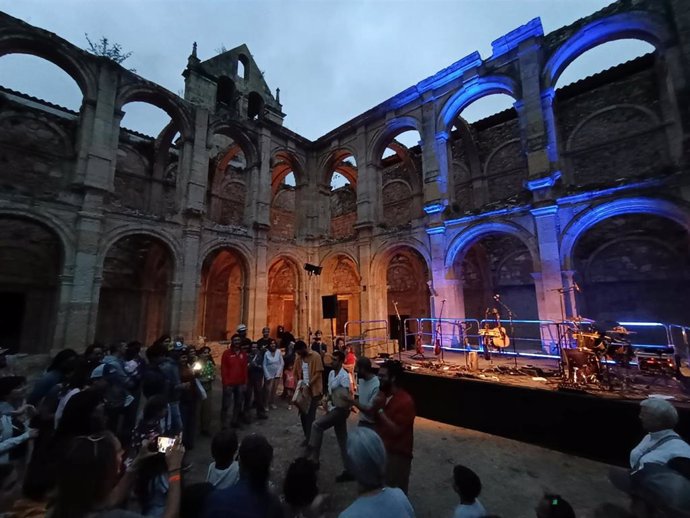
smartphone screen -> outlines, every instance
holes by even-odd
[[[158,451],[161,453],[165,453],[175,444],[175,439],[171,437],[167,437],[159,436],[157,440]]]

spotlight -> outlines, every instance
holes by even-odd
[[[321,274],[322,268],[322,267],[316,265],[308,264],[310,263],[305,263],[304,265],[304,269],[308,274],[310,276],[314,275],[318,276]]]

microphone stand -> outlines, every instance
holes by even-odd
[[[393,303],[399,324],[400,332],[400,337],[401,341],[400,341],[398,349],[398,353],[399,361],[402,361],[401,352],[404,343],[405,349],[407,349],[405,341],[405,332],[402,320],[398,309],[398,305],[397,301],[393,301]]]
[[[514,364],[516,372],[518,370],[517,357],[516,338],[514,330],[514,319],[517,315],[513,313],[512,309],[499,299],[501,297],[494,297],[494,300],[502,307],[507,311],[509,319],[510,327],[510,333],[513,338],[514,360]]]

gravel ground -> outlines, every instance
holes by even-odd
[[[534,508],[540,497],[546,491],[560,494],[573,505],[579,518],[592,517],[592,510],[604,501],[625,505],[625,499],[607,481],[608,465],[515,441],[424,419],[417,418],[415,424],[415,446],[410,485],[410,499],[418,517],[450,517],[458,499],[451,487],[452,467],[459,462],[475,470],[482,480],[483,490],[480,499],[488,512],[507,518],[526,518],[535,516]],[[300,444],[303,437],[296,409],[288,410],[286,403],[281,401],[278,408],[271,411],[268,420],[255,422],[238,432],[240,440],[246,434],[256,432],[266,435],[274,447],[274,460],[272,470],[272,481],[278,489],[282,488],[282,481],[289,463],[301,454]],[[320,490],[333,496],[328,516],[335,517],[356,498],[357,490],[356,482],[336,484],[333,478],[343,470],[333,430],[325,433],[321,457]],[[210,439],[202,437],[188,456],[195,466],[187,478],[190,482],[203,481],[210,461]],[[220,391],[215,389],[213,406],[220,408]],[[357,416],[351,415],[349,427],[356,426]],[[600,437],[582,440],[605,440]]]

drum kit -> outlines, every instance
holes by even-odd
[[[630,337],[636,332],[630,331],[616,323],[600,323],[583,319],[577,319],[569,329],[567,342],[569,346],[562,348],[561,353],[563,368],[563,374],[569,383],[580,384],[600,384],[606,381],[611,385],[611,374],[610,367],[628,369],[631,361],[634,357],[634,353]]]

